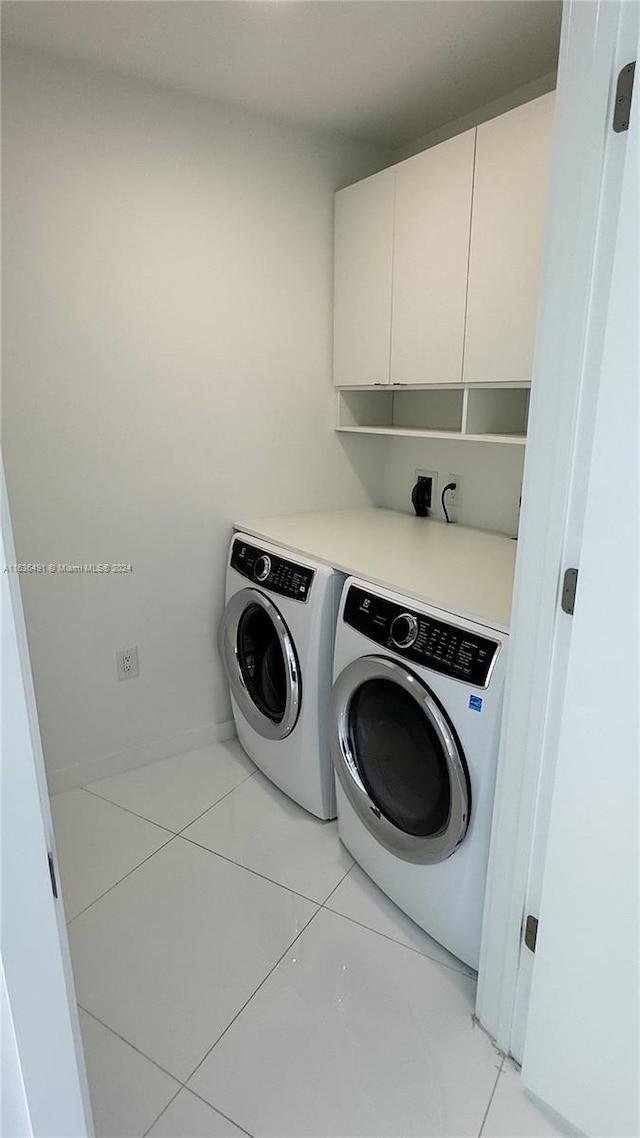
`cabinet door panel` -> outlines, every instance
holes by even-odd
[[[488,383],[531,380],[539,283],[548,192],[554,97],[551,93],[521,106],[478,127],[475,169],[463,379],[468,383]]]
[[[475,134],[473,129],[401,163],[396,167],[396,191],[391,364],[391,382],[405,384],[450,383],[461,382]]]
[[[335,202],[334,364],[334,382],[337,386],[356,385],[389,384],[394,190],[396,168],[390,168],[336,193]]]

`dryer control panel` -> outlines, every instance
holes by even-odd
[[[230,564],[235,570],[265,590],[303,602],[307,602],[315,572],[307,567],[292,562],[240,540],[236,539],[233,543]]]
[[[415,663],[477,687],[486,687],[500,646],[497,642],[407,607],[402,607],[375,594],[351,585],[346,598],[343,619],[349,625],[374,642]]]

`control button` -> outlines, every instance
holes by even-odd
[[[263,555],[256,559],[254,567],[254,576],[257,581],[265,581],[269,576],[271,569],[271,558],[267,555]]]
[[[392,641],[396,646],[405,648],[413,645],[417,637],[418,631],[418,625],[415,616],[409,613],[404,613],[395,617],[391,624],[390,631],[390,636]]]

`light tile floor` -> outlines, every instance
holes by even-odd
[[[321,823],[289,801],[258,773],[236,743],[220,744],[61,794],[53,799],[54,822],[97,1138],[238,1138],[409,1138],[561,1138],[568,1134],[524,1095],[517,1074],[472,1022],[476,977],[394,906],[353,862],[338,840],[336,823]]]

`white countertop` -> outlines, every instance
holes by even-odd
[[[251,536],[264,539],[342,571],[418,599],[425,600],[449,612],[469,617],[501,631],[509,631],[514,570],[517,544],[512,538],[483,531],[383,509],[357,509],[237,520],[235,528]]]

